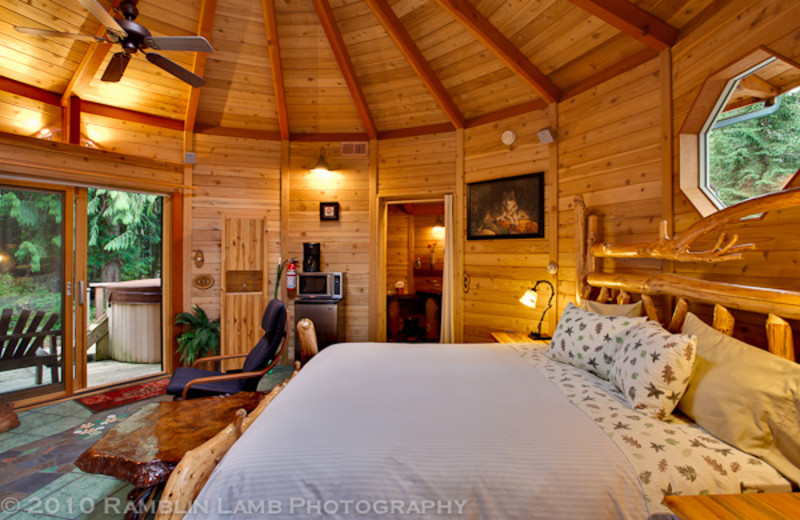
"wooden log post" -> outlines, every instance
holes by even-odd
[[[604,287],[602,288],[601,288],[600,292],[597,298],[597,301],[601,303],[608,303],[611,299],[610,289]]]
[[[576,228],[575,242],[576,252],[576,300],[579,305],[586,292],[586,261],[587,243],[586,238],[587,234],[586,211],[586,207],[582,195],[576,195],[574,200]]]
[[[677,333],[681,331],[686,315],[689,309],[689,305],[685,299],[680,298],[677,303],[667,330],[672,333]]]
[[[0,433],[3,433],[18,427],[20,423],[18,416],[13,410],[13,403],[6,403],[0,404]]]
[[[769,314],[766,323],[768,346],[769,351],[774,354],[794,362],[795,356],[791,326],[783,319],[773,314]]]
[[[587,216],[587,230],[586,243],[587,245],[585,253],[586,276],[599,270],[597,258],[593,253],[592,250],[595,244],[599,243],[600,238],[599,237],[600,219],[599,215],[594,214]]]
[[[623,305],[630,304],[631,302],[631,295],[627,292],[623,290],[621,290],[617,296],[616,300],[618,304]]]
[[[308,319],[301,319],[297,325],[297,339],[299,346],[300,362],[304,365],[314,356],[318,353],[318,347],[317,338],[314,325],[312,321]]]
[[[655,305],[652,298],[646,294],[642,294],[641,299],[647,316],[649,320],[661,323],[656,306]]]
[[[713,314],[713,321],[712,325],[714,329],[728,336],[732,336],[734,329],[735,319],[729,310],[725,307],[715,303]]]

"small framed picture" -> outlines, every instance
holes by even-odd
[[[339,221],[339,202],[320,202],[320,221]]]

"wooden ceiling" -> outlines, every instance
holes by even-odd
[[[170,0],[138,0],[139,22],[157,36],[206,35],[216,51],[208,55],[163,51],[165,56],[206,77],[207,85],[195,90],[146,61],[142,55],[135,56],[119,84],[99,81],[111,55],[110,45],[19,34],[13,25],[104,35],[102,26],[75,0],[2,0],[0,14],[0,76],[53,94],[65,100],[74,94],[84,101],[185,122],[187,128],[202,132],[252,132],[277,138],[348,134],[374,138],[464,127],[562,100],[652,58],[675,41],[681,29],[713,6],[713,0]],[[109,0],[99,0],[105,8],[114,8]]]

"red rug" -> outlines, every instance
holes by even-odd
[[[89,409],[93,412],[97,412],[121,406],[137,401],[164,394],[170,379],[164,379],[156,381],[150,382],[114,390],[101,394],[86,397],[78,399],[78,402]]]

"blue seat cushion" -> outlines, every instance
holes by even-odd
[[[179,396],[181,395],[185,386],[192,380],[199,378],[223,375],[219,372],[187,367],[181,367],[176,369],[166,390],[168,394]],[[192,386],[189,391],[186,397],[198,397],[202,396],[235,393],[242,391],[244,386],[245,380],[234,380],[205,383]]]

